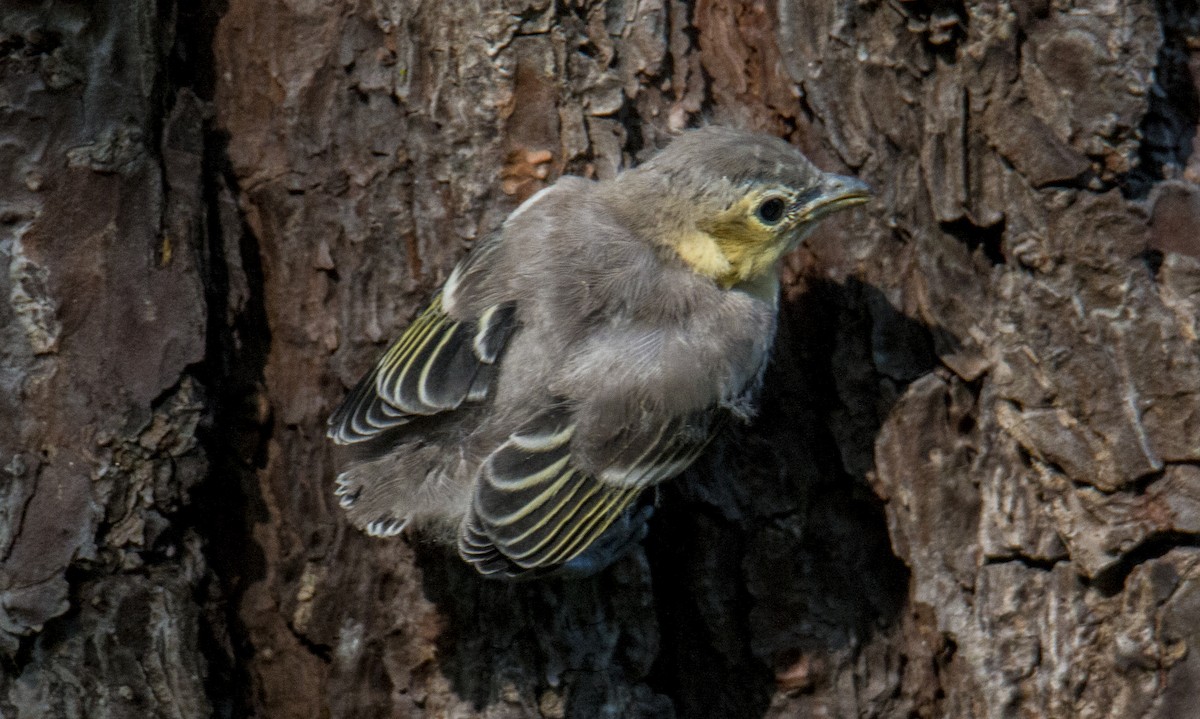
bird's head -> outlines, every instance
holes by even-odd
[[[720,127],[710,127],[686,132],[648,162],[622,176],[629,185],[640,188],[638,200],[648,212],[646,221],[656,225],[651,232],[693,269],[727,288],[756,280],[773,273],[777,260],[800,244],[822,218],[836,211],[866,202],[870,193],[868,185],[855,178],[820,171],[796,148],[777,137]]]

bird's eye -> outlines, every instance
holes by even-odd
[[[779,197],[770,197],[761,203],[756,210],[756,215],[764,224],[773,225],[777,223],[783,218],[786,208],[786,204],[785,200]]]

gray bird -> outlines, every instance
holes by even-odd
[[[411,524],[456,545],[462,557],[484,575],[507,577],[560,571],[588,574],[607,566],[644,535],[649,508],[637,504],[644,490],[680,474],[694,461],[727,419],[750,419],[776,328],[779,259],[802,241],[822,216],[866,201],[868,189],[861,180],[820,172],[795,148],[778,138],[726,128],[709,127],[685,132],[648,162],[601,183],[567,175],[526,201],[456,267],[444,285],[329,419],[329,437],[352,450],[334,491],[352,522],[373,536],[393,536]]]

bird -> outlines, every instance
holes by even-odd
[[[644,163],[600,181],[567,175],[529,197],[469,253],[328,419],[328,437],[345,452],[333,491],[352,524],[373,536],[394,536],[410,528],[457,548],[459,556],[486,577],[510,579],[595,574],[617,560],[645,536],[653,507],[646,491],[682,473],[728,423],[752,420],[777,325],[780,259],[799,245],[823,217],[869,200],[870,188],[857,178],[820,171],[796,146],[768,134],[714,125],[683,131]]]

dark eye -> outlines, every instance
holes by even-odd
[[[758,207],[756,211],[757,217],[765,224],[772,225],[778,223],[783,217],[785,212],[786,206],[784,199],[777,197],[771,197],[762,202]]]

